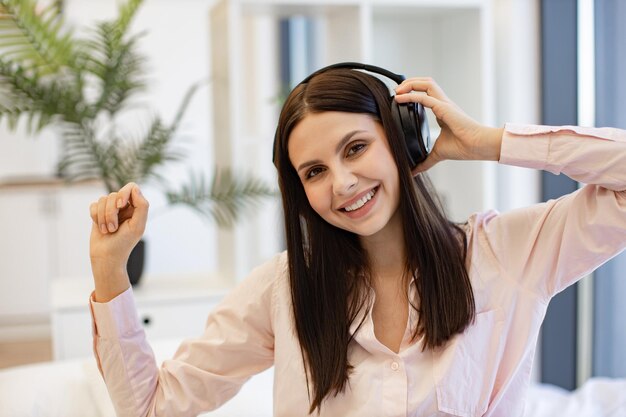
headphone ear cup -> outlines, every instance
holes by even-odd
[[[422,147],[424,154],[424,160],[432,150],[433,145],[430,134],[430,131],[427,118],[425,109],[423,105],[419,103],[414,103],[415,107],[415,112],[416,116],[417,126],[420,138],[420,143]]]
[[[413,168],[421,162],[426,159],[429,149],[430,136],[423,106],[418,103],[398,103],[392,96],[391,103],[391,108],[392,116],[399,132],[403,134],[406,151],[408,156],[411,168]]]

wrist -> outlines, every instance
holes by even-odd
[[[489,127],[486,133],[486,139],[483,143],[485,144],[485,148],[483,150],[482,160],[499,161],[501,151],[502,139],[504,128],[493,128]]]
[[[95,301],[103,303],[111,300],[126,290],[130,287],[130,282],[125,264],[121,265],[104,261],[96,261],[92,259],[92,270],[95,288]]]

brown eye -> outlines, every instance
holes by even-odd
[[[357,154],[361,152],[366,146],[365,144],[361,143],[357,143],[353,145],[348,149],[347,156],[352,156]]]
[[[308,171],[307,172],[305,176],[306,179],[309,179],[314,177],[321,173],[324,170],[320,167],[314,167]]]

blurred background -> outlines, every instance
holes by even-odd
[[[131,22],[131,34],[140,34],[137,47],[146,58],[146,90],[120,122],[129,131],[145,129],[151,114],[170,122],[191,83],[204,82],[190,101],[175,138],[186,151],[183,167],[164,164],[158,173],[173,185],[182,183],[191,169],[210,175],[217,165],[253,175],[277,188],[270,154],[278,112],[288,90],[317,68],[339,61],[358,61],[377,65],[407,76],[433,76],[454,102],[482,123],[501,127],[505,122],[562,125],[572,124],[626,127],[626,49],[626,29],[617,23],[626,19],[626,3],[616,0],[444,0],[177,0],[144,0]],[[85,181],[68,184],[58,177],[57,165],[63,151],[56,131],[48,128],[32,135],[23,124],[13,131],[3,119],[0,134],[0,367],[90,354],[91,340],[87,301],[92,288],[88,252],[89,228],[88,205],[107,191],[100,181]],[[154,182],[142,184],[152,207],[147,229],[144,275],[136,290],[141,315],[151,338],[183,337],[199,333],[209,307],[254,267],[282,249],[282,220],[278,198],[268,199],[248,210],[231,229],[220,228],[187,208],[169,205]],[[626,312],[620,300],[626,293],[626,259],[622,255],[556,298],[548,312],[538,351],[534,379],[573,389],[592,376],[626,377],[626,329],[617,322]],[[557,197],[580,186],[560,176],[485,162],[445,162],[429,173],[452,219],[462,221],[473,212],[494,208],[503,211]],[[65,0],[61,2],[40,1],[37,7],[55,4],[76,36],[87,36],[84,29],[103,19],[116,19],[120,2],[113,0]],[[177,324],[193,315],[200,318],[182,329]],[[436,136],[435,119],[429,121]]]

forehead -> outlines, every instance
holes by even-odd
[[[316,153],[327,151],[334,152],[334,146],[347,134],[354,131],[363,131],[379,135],[383,134],[382,126],[375,118],[368,114],[328,111],[329,112],[309,113],[294,127],[288,139],[288,152],[292,162],[295,166],[297,161],[311,156]]]

